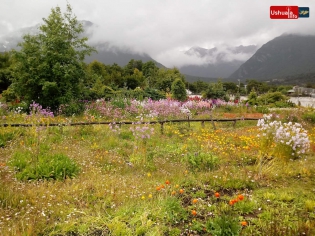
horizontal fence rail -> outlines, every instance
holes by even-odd
[[[63,123],[47,123],[29,124],[25,124],[11,123],[13,124],[6,123],[0,124],[0,127],[23,127],[44,126],[55,126],[59,127],[72,126],[77,126],[98,125],[107,125],[111,124],[122,125],[130,125],[151,124],[160,124],[161,126],[161,132],[163,132],[163,127],[164,123],[180,123],[185,122],[189,124],[190,126],[190,122],[201,122],[201,123],[203,127],[205,122],[212,122],[212,125],[215,130],[216,128],[214,122],[234,122],[233,126],[235,127],[237,121],[252,120],[259,120],[259,118],[246,118],[240,117],[242,118],[224,119],[211,118],[209,119],[176,119],[172,120],[150,121],[107,121],[95,122],[97,121],[91,122],[85,122]]]

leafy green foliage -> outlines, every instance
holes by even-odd
[[[313,124],[315,124],[315,111],[313,110],[314,111],[309,111],[304,113],[302,116],[303,119]]]
[[[216,83],[211,83],[207,90],[203,93],[203,97],[205,98],[212,99],[221,99],[227,101],[229,100],[227,96],[226,91],[224,91],[223,83],[219,81]]]
[[[8,88],[11,83],[11,79],[12,75],[10,68],[11,64],[12,64],[11,57],[10,53],[6,52],[4,54],[0,53],[0,93]]]
[[[34,159],[35,154],[29,151],[22,152],[17,150],[13,155],[9,163],[10,166],[14,167],[16,174],[17,179],[22,180],[30,180],[49,179],[60,180],[68,178],[72,178],[76,176],[79,172],[79,168],[77,164],[67,156],[63,154],[53,154],[41,153],[36,157]]]
[[[185,85],[183,81],[179,78],[173,82],[171,87],[172,97],[177,100],[181,101],[185,101],[187,99],[187,95]]]
[[[26,35],[23,37],[24,41],[19,44],[22,50],[13,52],[14,63],[13,80],[11,87],[15,93],[29,103],[33,101],[39,103],[44,107],[49,107],[54,110],[58,108],[60,104],[65,104],[75,98],[79,97],[81,92],[80,85],[83,81],[85,73],[83,65],[84,57],[95,50],[86,44],[87,38],[80,38],[80,35],[83,31],[83,27],[72,13],[71,5],[67,5],[67,11],[63,15],[59,7],[52,9],[51,13],[40,27],[40,33],[37,35]]]
[[[258,106],[267,105],[273,107],[277,107],[281,108],[286,107],[292,107],[296,106],[292,102],[288,101],[289,98],[283,94],[284,93],[278,91],[276,92],[270,92],[263,94],[260,96],[259,97],[254,89],[253,89],[249,95],[247,100],[250,105],[260,105]]]
[[[206,224],[206,227],[208,231],[209,232],[213,235],[222,236],[238,236],[241,230],[241,226],[238,220],[238,218],[227,213],[228,214],[223,213],[222,215],[213,219],[208,220]]]
[[[218,161],[219,163],[218,157],[214,155],[211,153],[199,153],[198,152],[191,154],[191,153],[187,155],[186,160],[190,169],[193,170],[201,171],[202,170],[214,170],[218,165]]]
[[[168,222],[176,223],[181,221],[187,219],[188,215],[187,211],[184,209],[182,205],[180,200],[174,197],[167,197],[162,203],[162,208],[164,212],[165,210],[165,216]]]
[[[0,148],[2,148],[6,146],[8,142],[9,142],[15,138],[20,135],[20,132],[17,130],[13,128],[15,130],[13,130],[9,128],[5,129],[1,129],[0,132]]]

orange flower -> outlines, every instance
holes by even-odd
[[[169,185],[170,183],[169,179],[168,181],[167,179],[165,182],[166,185]]]
[[[162,187],[158,186],[156,188],[157,191],[161,190],[161,188]]]
[[[197,214],[196,210],[192,210],[191,213],[193,216],[197,215]]]
[[[180,189],[179,192],[181,194],[185,193],[184,192],[184,189]]]
[[[229,205],[231,205],[231,206],[238,202],[238,200],[237,199],[233,199],[229,201]]]
[[[172,191],[171,194],[171,195],[175,195],[176,193],[176,191]]]
[[[247,222],[246,221],[242,221],[241,224],[243,226],[247,226]]]
[[[194,204],[198,202],[198,199],[193,199],[192,202]]]
[[[244,198],[245,197],[241,194],[239,195],[238,196],[238,200],[242,201]]]
[[[216,198],[219,198],[220,196],[221,195],[217,192],[214,193],[216,194],[214,194]]]

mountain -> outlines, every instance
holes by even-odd
[[[315,36],[311,35],[284,34],[266,43],[249,59],[234,72],[229,77],[235,80],[240,79],[274,80],[284,80],[295,75],[301,74],[314,73],[315,71]]]
[[[253,45],[245,46],[241,45],[236,47],[215,47],[210,49],[206,49],[201,47],[193,47],[183,53],[187,56],[195,57],[201,61],[200,65],[193,64],[180,67],[179,70],[183,73],[189,75],[200,77],[223,78],[227,78],[236,70],[251,56],[255,53],[257,49],[257,45]]]
[[[97,42],[88,42],[89,45],[95,47],[98,53],[94,53],[90,56],[87,56],[85,61],[88,63],[94,60],[97,60],[105,64],[110,65],[116,63],[121,66],[126,66],[131,59],[137,60],[141,60],[144,62],[150,61],[154,61],[159,68],[165,68],[162,64],[157,62],[153,59],[147,54],[143,53],[143,54],[135,52],[128,48],[122,48],[115,46],[105,40]],[[22,36],[28,33],[31,34],[35,34],[39,33],[39,24],[34,26],[21,29],[0,37],[0,52],[8,51],[12,49],[18,49],[17,44],[23,41]],[[89,21],[81,21],[84,28],[84,32],[82,36],[93,38],[93,31],[97,29],[97,25]]]
[[[90,45],[96,48],[97,52],[98,53],[94,53],[90,56],[87,56],[85,60],[88,64],[89,63],[94,60],[97,60],[107,65],[110,65],[115,63],[121,66],[126,66],[131,59],[137,60],[141,60],[144,62],[150,61],[154,61],[156,65],[160,68],[166,68],[161,63],[157,62],[147,54],[144,53],[142,54],[134,52],[131,49],[125,48],[122,49],[107,42],[101,42],[97,43],[91,43]]]

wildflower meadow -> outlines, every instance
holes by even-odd
[[[95,236],[108,235],[244,235],[315,235],[315,130],[313,120],[302,114],[315,114],[315,109],[299,107],[286,110],[276,109],[271,110],[267,107],[251,106],[240,103],[198,99],[182,102],[170,99],[154,100],[114,99],[110,101],[101,99],[93,102],[81,101],[85,109],[82,115],[65,116],[60,109],[56,114],[34,102],[27,108],[18,105],[10,108],[5,104],[0,105],[0,235],[91,235]]]

